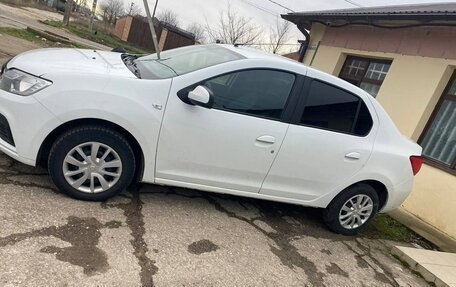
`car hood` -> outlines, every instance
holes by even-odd
[[[135,78],[135,75],[124,65],[120,53],[82,49],[58,48],[50,48],[44,49],[32,50],[21,54],[15,57],[8,63],[7,68],[15,68],[37,76],[42,76],[48,74],[58,74],[65,73],[115,75],[120,76]]]

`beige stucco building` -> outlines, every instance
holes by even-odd
[[[307,38],[300,51],[304,63],[344,79],[368,91],[382,104],[403,134],[418,142],[423,148],[424,163],[420,172],[417,176],[412,193],[401,207],[405,210],[450,236],[456,239],[456,68],[456,3],[448,4],[385,7],[284,14],[283,18],[295,23]]]

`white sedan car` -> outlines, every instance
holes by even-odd
[[[78,49],[41,49],[20,54],[3,66],[0,87],[0,150],[24,164],[47,166],[52,180],[60,190],[75,198],[87,200],[104,200],[124,190],[133,180],[323,208],[325,221],[332,231],[347,235],[354,234],[366,225],[379,210],[385,212],[400,206],[411,190],[414,176],[421,167],[421,147],[401,135],[382,107],[366,92],[342,80],[296,62],[247,48],[227,45],[199,45],[162,52],[160,60],[155,54],[145,56]]]

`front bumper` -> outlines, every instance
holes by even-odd
[[[38,101],[32,96],[21,96],[0,90],[0,114],[4,116],[9,125],[13,141],[13,145],[0,138],[0,150],[11,157],[25,164],[35,166],[39,149],[42,143],[46,137],[54,128],[60,124],[58,119],[50,112]]]

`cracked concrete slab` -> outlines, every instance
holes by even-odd
[[[158,271],[154,278],[155,286],[183,285],[188,286],[356,286],[426,286],[426,282],[412,274],[389,255],[389,243],[384,241],[352,238],[336,235],[326,230],[322,225],[318,210],[283,204],[211,194],[187,190],[183,193],[181,188],[165,188],[146,184],[141,190],[141,197],[146,228],[145,241],[149,247],[148,257],[155,261]],[[204,241],[211,247],[203,253],[191,252],[194,246]]]
[[[284,204],[200,192],[192,190],[143,184],[134,185],[121,195],[103,203],[77,201],[60,193],[50,181],[45,170],[23,166],[0,153],[0,259],[0,286],[267,286],[426,286],[426,282],[411,273],[390,255],[391,242],[336,235],[328,231],[322,223],[319,210]]]

